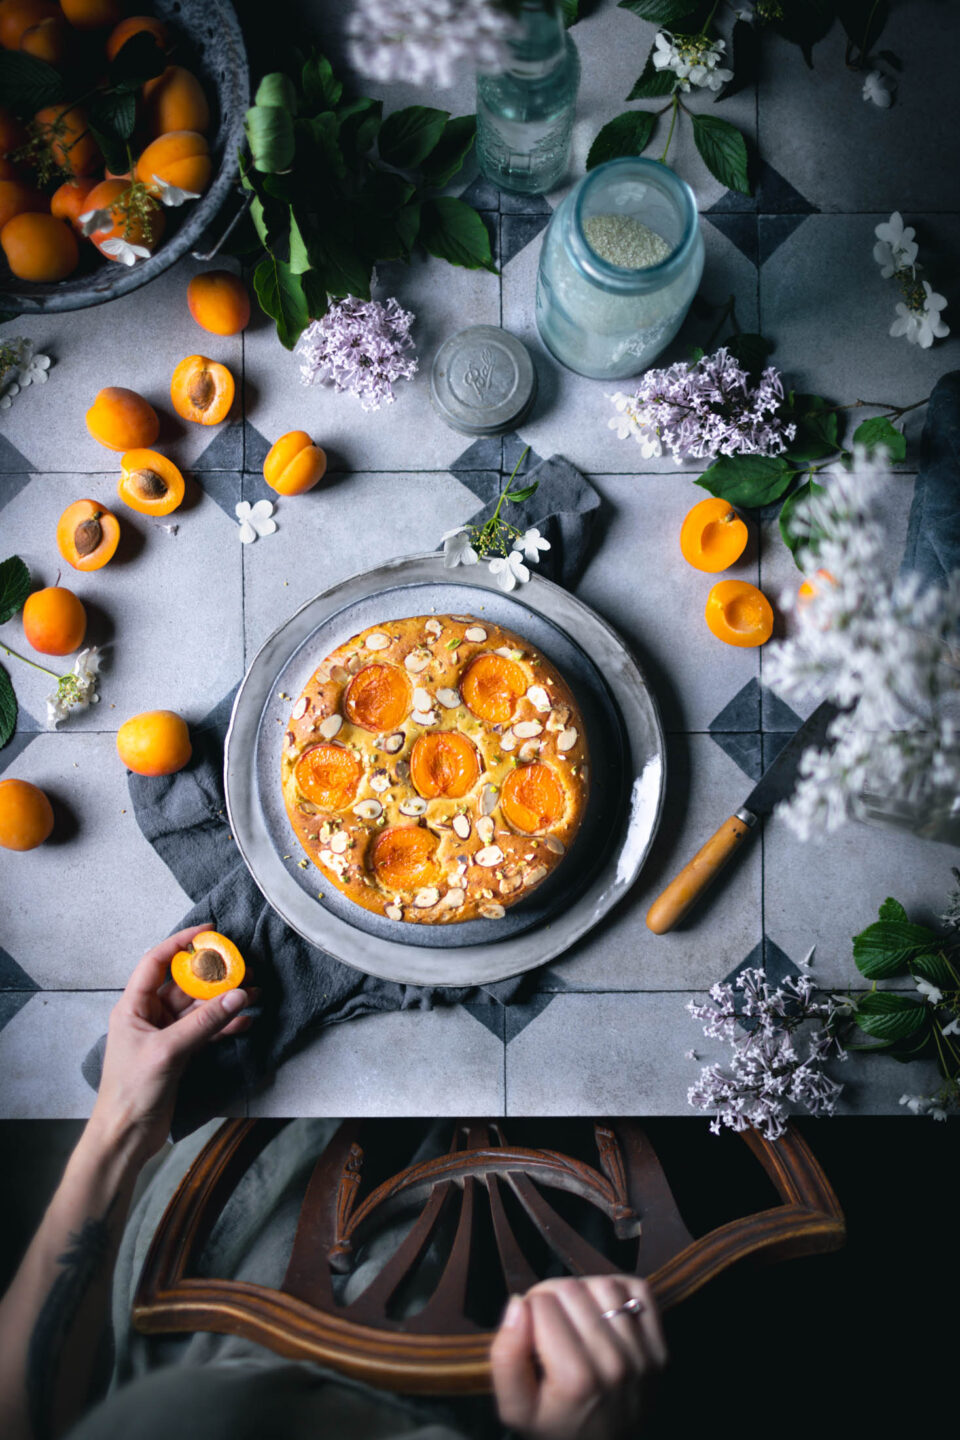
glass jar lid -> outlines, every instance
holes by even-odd
[[[536,396],[537,375],[529,352],[518,338],[501,328],[488,325],[476,325],[457,332],[442,344],[434,359],[431,376],[431,398],[436,409],[447,424],[461,433],[476,436],[496,435],[510,431],[528,415]]]

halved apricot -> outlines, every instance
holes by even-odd
[[[195,999],[207,1000],[240,986],[245,976],[245,964],[239,950],[233,942],[218,932],[208,931],[197,934],[183,950],[176,952],[171,961],[171,975],[174,982],[183,992]]]
[[[163,776],[180,771],[188,762],[193,754],[187,723],[176,712],[163,709],[139,713],[121,725],[116,737],[117,750],[121,760],[128,768],[138,774],[151,777]]]
[[[136,177],[148,186],[157,178],[169,184],[197,194],[203,193],[208,187],[212,174],[212,164],[207,143],[203,135],[191,130],[178,130],[161,135],[149,144],[137,160]]]
[[[87,202],[87,196],[97,187],[97,183],[92,177],[68,180],[59,186],[50,199],[50,210],[55,217],[71,224],[78,232],[81,228],[80,216],[88,211],[91,207]]]
[[[160,75],[147,81],[142,88],[149,133],[154,137],[182,131],[202,133],[210,126],[210,110],[205,92],[197,77],[183,66],[171,65]]]
[[[41,283],[52,283],[68,277],[79,263],[79,250],[76,237],[69,225],[49,214],[39,213],[20,213],[7,221],[0,233],[0,242],[11,272],[20,279]]]
[[[0,847],[11,850],[26,851],[37,847],[49,837],[54,825],[54,815],[49,799],[40,788],[27,781],[11,778],[0,781]]]
[[[86,112],[77,105],[62,103],[41,108],[34,116],[34,125],[47,143],[54,163],[63,172],[74,177],[92,174],[102,163],[101,153],[89,126]]]
[[[49,203],[45,195],[33,186],[16,179],[0,180],[0,230],[15,216],[22,213],[43,213],[49,210]]]
[[[226,418],[233,403],[235,392],[234,378],[227,367],[200,355],[185,357],[175,368],[171,381],[171,399],[175,410],[182,418],[205,425],[217,424]]]
[[[87,210],[108,210],[111,223],[91,232],[89,237],[93,244],[110,259],[120,263],[120,257],[103,250],[104,242],[118,237],[131,244],[153,249],[162,237],[165,226],[164,208],[148,196],[141,210],[131,210],[129,180],[118,177],[102,180],[88,193]]]
[[[747,582],[738,580],[725,580],[714,585],[708,595],[705,616],[708,626],[713,634],[726,643],[739,647],[755,647],[763,644],[771,637],[774,621],[773,612],[768,600],[758,588]]]
[[[264,477],[268,485],[282,495],[296,495],[308,491],[320,481],[326,471],[326,456],[324,451],[313,443],[309,435],[303,431],[291,431],[280,438],[271,448],[264,463]]]
[[[693,507],[683,521],[680,537],[680,548],[685,559],[695,568],[705,572],[716,573],[727,569],[739,559],[746,547],[748,532],[745,523],[727,501],[717,497],[708,497]]]
[[[422,798],[429,799],[438,797],[461,798],[471,791],[480,777],[482,767],[476,747],[466,736],[456,731],[433,731],[420,735],[413,746],[410,758],[410,777],[415,789]]]
[[[249,295],[242,279],[229,271],[213,270],[194,275],[187,286],[187,301],[191,316],[201,327],[211,333],[224,336],[237,334],[245,329],[250,320],[251,308]]]
[[[61,0],[61,7],[69,23],[75,28],[85,30],[94,30],[116,25],[120,19],[121,9],[118,0]]]
[[[304,751],[297,763],[295,770],[296,783],[305,798],[325,810],[341,811],[347,808],[354,799],[363,771],[362,763],[356,752],[336,743],[322,742]]]
[[[120,526],[114,515],[93,499],[81,499],[69,506],[63,513],[58,522],[56,536],[59,553],[72,567],[82,571],[93,571],[105,566],[115,553],[120,538]]]
[[[23,606],[22,620],[25,637],[32,648],[43,654],[62,656],[78,651],[85,636],[87,619],[85,608],[77,596],[66,587],[54,586],[41,589],[30,594]]]
[[[563,787],[549,766],[539,761],[516,768],[508,775],[501,788],[500,803],[503,814],[512,828],[526,834],[539,833],[551,829],[561,818],[565,809],[565,797]]]
[[[150,447],[156,440],[159,433],[159,420],[153,407],[138,393],[125,387],[110,386],[99,391],[92,406],[86,413],[86,425],[91,436],[106,448],[116,451]]]
[[[106,43],[106,52],[108,60],[112,61],[124,46],[134,35],[144,32],[151,34],[161,49],[166,50],[169,46],[169,35],[162,22],[152,16],[130,16],[120,21],[111,32]]]
[[[437,839],[427,828],[416,826],[396,826],[384,830],[377,837],[372,847],[370,861],[373,871],[382,885],[389,890],[407,890],[426,885],[437,878],[439,868],[436,861]]]
[[[185,485],[181,472],[171,460],[151,449],[142,448],[124,452],[121,461],[122,474],[118,486],[118,497],[134,510],[147,515],[164,516],[177,509],[184,497]]]
[[[376,663],[362,668],[350,681],[344,695],[344,711],[350,721],[364,729],[375,732],[394,730],[404,721],[410,710],[411,697],[409,681],[404,673],[395,666],[385,663]]]
[[[460,689],[465,702],[474,715],[493,724],[506,724],[511,720],[518,700],[525,693],[528,683],[524,670],[514,661],[494,653],[483,653],[470,662],[461,680]]]

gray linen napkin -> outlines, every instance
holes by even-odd
[[[960,568],[960,369],[942,376],[931,394],[922,435],[920,469],[916,479],[902,568],[903,572],[916,571],[925,581],[943,583],[950,572]]]
[[[291,1054],[312,1029],[380,1011],[427,1009],[441,1003],[507,1003],[532,982],[528,974],[481,988],[414,987],[372,977],[330,957],[291,931],[260,894],[229,833],[222,787],[223,726],[193,732],[194,752],[190,764],[176,775],[155,779],[130,774],[129,789],[139,827],[195,904],[176,928],[203,923],[235,940],[251,965],[253,982],[263,990],[259,1017],[248,1033],[207,1048],[193,1060],[182,1084],[171,1134],[176,1139],[243,1100]],[[524,485],[540,479],[539,491],[525,504],[511,507],[510,521],[520,528],[536,526],[553,546],[538,569],[567,586],[574,584],[586,562],[599,496],[571,464],[555,455],[524,474]],[[99,1085],[106,1036],[102,1036],[83,1059],[82,1075],[94,1089]],[[478,474],[476,492],[485,502],[475,517],[479,522],[493,511]],[[470,472],[459,473],[461,483],[474,488]]]

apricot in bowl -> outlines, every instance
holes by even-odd
[[[56,536],[58,549],[63,559],[74,568],[83,571],[98,570],[108,563],[116,551],[120,536],[120,527],[116,517],[97,501],[86,498],[75,502],[64,511],[58,522]]]
[[[159,434],[159,419],[153,407],[138,393],[125,387],[109,386],[99,391],[92,406],[86,413],[86,425],[91,436],[107,449],[119,451],[152,446]]]
[[[118,497],[132,509],[144,515],[164,516],[176,510],[184,498],[185,484],[179,468],[168,458],[151,449],[141,448],[124,452],[121,461],[121,476],[118,486]]]
[[[66,278],[75,270],[79,262],[79,248],[75,234],[68,224],[48,213],[21,212],[6,222],[0,233],[0,243],[11,272],[19,279],[41,283],[52,283]]]
[[[198,132],[190,130],[177,130],[160,135],[149,144],[139,157],[135,171],[137,178],[149,187],[155,178],[195,194],[201,194],[208,188],[212,174],[212,164],[206,139]]]
[[[176,413],[183,418],[199,424],[210,425],[219,423],[227,417],[234,400],[235,386],[233,376],[226,366],[200,355],[187,356],[176,366],[171,381],[171,400]]]
[[[12,778],[0,781],[0,847],[23,852],[36,848],[48,838],[54,826],[54,815],[49,799],[40,788],[27,781]]]
[[[30,594],[23,607],[22,620],[25,636],[32,648],[40,654],[63,656],[79,650],[85,636],[87,620],[85,608],[79,598],[66,587],[54,586],[41,589]]]
[[[208,931],[197,933],[185,948],[174,955],[171,962],[171,975],[174,982],[183,992],[195,999],[208,1000],[240,986],[245,976],[245,964],[239,950],[233,942],[218,932]]]
[[[264,463],[263,473],[267,484],[280,494],[290,496],[304,493],[312,488],[322,479],[326,469],[326,456],[324,451],[314,444],[306,431],[290,431],[276,441],[269,451]]]
[[[186,723],[176,712],[163,709],[139,713],[122,724],[116,738],[118,754],[127,768],[141,775],[153,777],[175,773],[184,767],[191,758],[192,748]]]

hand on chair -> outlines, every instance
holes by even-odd
[[[666,1361],[666,1350],[655,1305],[647,1283],[632,1275],[547,1280],[533,1287],[524,1297],[512,1297],[491,1350],[494,1388],[501,1421],[531,1440],[634,1440],[649,1407],[651,1381]]]

